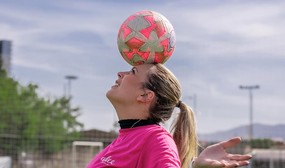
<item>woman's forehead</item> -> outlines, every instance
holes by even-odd
[[[148,70],[152,69],[152,67],[156,66],[153,64],[144,64],[135,66],[133,66],[139,70],[144,71],[150,71]]]

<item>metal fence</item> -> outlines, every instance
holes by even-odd
[[[33,149],[34,147],[29,148],[29,146],[24,147],[24,149],[22,145],[21,148],[26,150],[18,150],[17,146],[19,141],[20,136],[12,135],[0,135],[0,141],[2,142],[0,145],[0,168],[81,168],[86,167],[87,163],[99,152],[114,139],[115,135],[113,132],[109,133],[102,134],[102,131],[95,130],[91,131],[97,133],[88,137],[84,137],[84,134],[76,140],[64,139],[64,137],[60,138],[52,138],[50,137],[45,140],[54,142],[53,143],[61,146],[59,151],[50,153],[46,153],[44,144],[36,149]],[[98,139],[101,142],[97,142]],[[33,141],[32,139],[29,140]]]
[[[1,147],[0,154],[0,167],[3,168],[81,168],[86,167],[87,163],[101,150],[109,144],[118,135],[114,132],[105,132],[97,130],[81,131],[81,136],[77,140],[73,140],[61,138],[62,139],[57,138],[51,139],[51,136],[45,140],[52,141],[56,144],[58,140],[61,145],[61,150],[53,153],[45,153],[44,144],[41,148],[33,149],[28,146],[23,150],[18,151],[15,147],[17,144],[19,136],[15,135],[6,135],[0,134]],[[256,148],[252,148],[250,142],[244,142],[234,148],[230,149],[230,153],[251,153],[253,156],[251,164],[245,168],[285,168],[285,148],[283,142],[274,143],[270,146],[261,144]],[[205,147],[212,144],[208,142],[201,142],[202,146]]]
[[[243,167],[246,168],[285,168],[285,144],[283,140],[281,141],[276,141],[269,139],[254,139],[250,141],[246,141],[246,140],[242,142],[234,148],[228,149],[228,152],[232,153],[241,154],[251,154],[253,157],[250,162],[250,165],[246,166]],[[202,149],[216,142],[201,142]],[[200,151],[202,150],[201,148]]]
[[[101,150],[109,144],[117,137],[117,132],[106,132],[98,130],[88,130],[82,131],[81,124],[76,121],[76,117],[79,113],[78,108],[72,108],[70,104],[70,98],[63,97],[54,100],[48,99],[43,99],[37,96],[36,91],[37,85],[20,86],[18,82],[8,77],[0,69],[0,168],[84,168],[92,158]],[[251,163],[248,167],[253,168],[285,168],[285,145],[283,140],[279,141],[274,141],[270,139],[254,139],[250,141],[245,141],[228,152],[244,154],[249,152],[254,156]],[[201,142],[202,146],[206,147],[214,142]]]

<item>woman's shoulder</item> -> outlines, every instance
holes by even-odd
[[[158,125],[154,125],[156,126],[152,126],[145,128],[144,132],[145,136],[146,143],[158,145],[160,144],[164,145],[168,145],[175,146],[175,144],[171,134],[163,127]]]
[[[146,167],[180,167],[180,162],[178,153],[176,145],[170,133],[165,129],[162,127],[158,126],[153,128],[148,128],[146,129],[147,133],[147,135],[144,140],[143,145],[144,143],[142,151],[140,160],[145,163],[144,164],[149,166],[143,166]]]
[[[139,131],[149,136],[169,136],[171,137],[170,133],[162,126],[158,125],[147,125],[149,126],[144,126],[138,129],[141,129],[137,131]]]
[[[124,139],[130,142],[136,141],[134,142],[138,143],[141,143],[149,146],[155,144],[157,145],[162,144],[167,144],[175,145],[174,141],[170,133],[163,127],[159,125],[149,125],[145,126],[142,126],[129,129],[122,130],[120,133],[121,133],[121,137],[124,137]]]

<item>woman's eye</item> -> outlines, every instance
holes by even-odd
[[[133,74],[137,73],[136,72],[136,71],[133,67],[130,72]]]

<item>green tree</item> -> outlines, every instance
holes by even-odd
[[[266,149],[270,148],[274,146],[274,141],[270,139],[266,139],[267,138],[263,139],[254,139],[250,141],[251,147],[254,148],[261,148]]]
[[[83,124],[77,121],[77,118],[80,114],[80,109],[77,107],[72,109],[70,102],[71,99],[65,97],[55,98],[45,98],[38,96],[37,92],[38,86],[33,84],[28,84],[27,86],[23,86],[13,79],[7,76],[4,70],[0,70],[0,144],[0,152],[4,152],[13,156],[22,151],[35,150],[47,154],[53,153],[63,149],[65,142],[70,141],[79,136],[79,132],[82,128]]]

